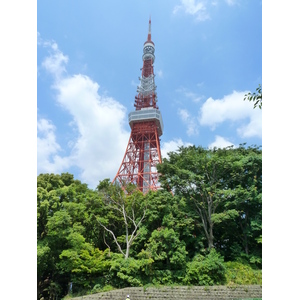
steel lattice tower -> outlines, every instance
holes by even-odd
[[[157,105],[157,99],[156,88],[154,78],[153,64],[155,59],[155,46],[151,38],[151,19],[149,19],[149,27],[147,40],[144,44],[142,57],[143,61],[142,74],[140,78],[140,84],[137,88],[137,94],[135,97],[135,111],[130,112],[128,116],[131,132],[125,154],[121,165],[113,182],[118,182],[123,186],[129,183],[134,183],[144,194],[150,190],[157,190],[159,187],[157,170],[156,165],[161,162],[160,137],[163,132],[163,122],[162,117]]]

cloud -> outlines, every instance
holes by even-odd
[[[236,147],[234,144],[227,140],[223,137],[216,135],[215,137],[215,141],[212,143],[208,145],[208,148],[212,149],[216,147],[217,148],[225,148],[229,146],[233,146]]]
[[[189,14],[190,15],[195,16],[197,21],[204,21],[210,18],[207,12],[206,11],[206,7],[203,1],[198,2],[194,0],[181,0],[181,5],[174,6],[173,13],[176,14],[181,11],[184,11],[185,14]]]
[[[173,152],[177,151],[180,146],[189,147],[187,146],[192,146],[192,144],[187,142],[183,142],[182,139],[175,139],[167,142],[163,142],[161,145],[161,152],[162,158],[168,158],[168,152]]]
[[[252,115],[249,123],[237,129],[237,133],[242,137],[251,137],[255,136],[262,137],[262,122],[261,111],[257,109],[256,108]]]
[[[58,49],[53,51],[55,52],[54,53],[43,61],[42,66],[43,67],[54,76],[56,77],[56,80],[58,80],[62,77],[63,73],[66,73],[65,65],[68,61],[68,57],[63,55],[62,51],[61,53]]]
[[[238,4],[238,0],[225,0],[225,2],[230,6],[234,6],[232,5]]]
[[[72,117],[72,121],[69,125],[71,130],[76,131],[77,137],[73,140],[68,140],[67,143],[71,149],[70,153],[64,157],[61,155],[62,149],[56,140],[55,132],[56,128],[51,121],[42,118],[38,118],[38,145],[37,149],[38,155],[38,174],[43,173],[56,173],[67,172],[67,168],[77,167],[80,171],[79,179],[88,184],[90,188],[95,188],[99,181],[109,177],[112,181],[122,161],[123,156],[125,152],[130,133],[124,129],[127,122],[127,116],[125,107],[112,98],[99,94],[99,85],[84,74],[68,75],[67,70],[68,57],[61,52],[55,42],[42,40],[39,35],[38,45],[49,48],[49,54],[42,63],[42,68],[48,72],[53,76],[53,82],[52,87],[56,92],[55,102]],[[180,139],[176,139],[171,141],[163,143],[161,149],[162,157],[167,157],[168,152],[178,150],[178,146],[188,146],[192,144],[185,143]]]
[[[156,74],[159,78],[163,78],[163,71],[162,70],[158,70],[157,72],[156,70]]]
[[[198,133],[198,128],[196,118],[191,116],[187,110],[185,109],[179,109],[178,112],[179,117],[180,117],[183,122],[187,127],[187,134],[188,136],[197,135]]]
[[[38,169],[38,173],[58,173],[62,171],[66,167],[70,164],[68,158],[64,159],[58,156],[57,154],[61,149],[60,145],[57,143],[55,133],[56,128],[48,119],[40,118],[37,122],[37,135],[38,133],[37,142],[37,159],[38,163],[37,165]]]
[[[66,69],[66,65],[68,61],[67,57],[60,51],[55,43],[48,42],[41,45],[47,45],[50,49],[50,55],[43,60],[42,65],[44,69],[53,75],[54,83],[52,87],[57,93],[55,101],[65,110],[69,113],[72,118],[69,128],[75,130],[77,134],[76,140],[67,142],[71,147],[71,151],[69,155],[65,157],[58,156],[58,152],[62,147],[56,142],[55,133],[55,126],[49,121],[42,119],[38,119],[38,173],[60,172],[69,167],[78,167],[81,171],[79,179],[88,184],[91,188],[95,188],[99,181],[105,178],[113,179],[119,167],[123,157],[130,133],[124,129],[127,116],[125,107],[114,99],[98,93],[99,85],[87,76],[81,74],[73,75],[67,75]]]
[[[242,137],[262,137],[262,111],[259,109],[253,109],[253,103],[247,101],[243,101],[245,95],[249,91],[238,92],[233,90],[233,93],[225,96],[221,99],[214,99],[210,97],[202,106],[199,112],[198,120],[201,126],[210,126],[211,130],[215,130],[217,126],[226,121],[230,121],[237,126],[237,133]]]
[[[183,87],[179,87],[181,88],[176,89],[176,92],[183,94],[184,97],[188,99],[186,100],[190,100],[195,103],[199,103],[200,101],[204,99],[204,96],[199,95]],[[202,87],[203,85],[203,83],[199,83],[198,82],[197,87]]]
[[[57,100],[73,116],[74,124],[73,126],[77,128],[79,136],[74,146],[72,155],[76,164],[82,171],[81,175],[84,182],[98,182],[101,178],[108,177],[112,180],[116,173],[122,160],[129,136],[129,133],[123,129],[126,118],[126,108],[112,98],[98,95],[98,90],[99,86],[88,77],[81,75],[75,75],[61,81],[56,87],[59,92]]]
[[[59,80],[59,79],[66,71],[65,66],[68,62],[69,58],[62,53],[58,48],[58,45],[53,41],[43,40],[38,32],[37,38],[37,42],[38,46],[41,46],[49,49],[50,55],[44,59],[41,66],[55,77],[55,80]]]

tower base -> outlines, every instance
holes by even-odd
[[[113,181],[113,182],[118,182],[120,185],[125,186],[130,183],[136,185],[138,189],[144,193],[146,193],[150,190],[155,190],[159,189],[158,175],[156,165],[161,162],[161,156],[160,143],[157,126],[155,121],[148,121],[142,122],[133,123],[131,133],[124,157],[120,167]]]

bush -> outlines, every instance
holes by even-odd
[[[107,285],[103,287],[102,288],[101,284],[95,284],[91,292],[91,294],[93,294],[97,293],[110,291],[114,289],[111,285]]]
[[[226,269],[226,282],[229,286],[230,284],[249,285],[262,284],[262,270],[255,270],[253,269],[248,265],[243,264],[239,262],[227,262],[225,263]]]
[[[141,278],[141,273],[140,269],[141,267],[141,263],[140,261],[133,258],[131,258],[125,259],[121,258],[113,261],[112,260],[110,271],[111,275],[111,284],[116,287],[119,288],[130,287],[143,286],[143,284]]]
[[[91,292],[92,294],[97,293],[101,291],[101,285],[100,284],[96,284],[93,288]]]
[[[217,253],[215,249],[212,249],[207,256],[205,256],[198,254],[194,257],[192,261],[187,264],[186,275],[183,281],[185,284],[192,285],[217,285],[225,283],[226,280],[225,273],[226,272],[223,258]]]

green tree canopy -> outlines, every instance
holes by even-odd
[[[250,147],[247,149],[242,145],[238,148],[229,147],[222,149],[217,148],[211,149],[205,149],[201,147],[189,146],[191,147],[180,147],[178,152],[169,152],[169,158],[164,158],[162,164],[158,165],[158,170],[161,174],[160,181],[164,188],[172,190],[175,195],[180,195],[188,201],[193,202],[195,211],[200,217],[201,225],[207,241],[208,249],[214,248],[214,227],[223,223],[234,222],[240,217],[245,219],[247,215],[247,210],[241,207],[251,203],[254,207],[257,203],[259,210],[259,202],[261,198],[261,171],[262,167],[261,160],[261,150],[257,147]],[[240,222],[244,228],[249,223],[249,220]],[[239,206],[233,204],[234,200]]]

